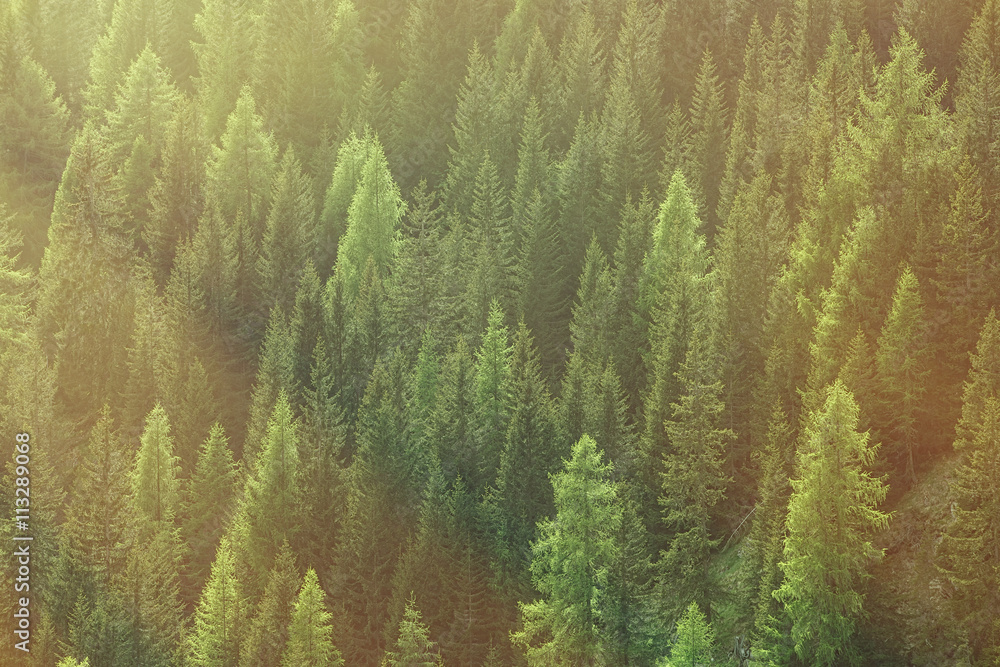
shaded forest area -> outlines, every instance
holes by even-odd
[[[14,519],[0,526],[2,664],[79,666],[442,665],[986,665],[1000,662],[1000,131],[1000,0],[574,0],[11,0],[0,4],[0,441],[14,453],[15,433],[31,434],[31,654],[14,649]],[[15,517],[16,465],[6,454],[0,497],[7,517]]]

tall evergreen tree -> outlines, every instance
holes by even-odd
[[[158,403],[147,416],[132,478],[132,488],[137,512],[147,520],[158,524],[162,523],[171,524],[176,514],[179,499],[178,458],[174,454],[173,438],[170,433],[170,426],[166,411]]]
[[[612,466],[605,464],[594,440],[585,434],[573,447],[572,457],[565,461],[564,470],[552,476],[556,513],[555,518],[539,524],[539,537],[532,545],[533,556],[531,566],[534,582],[545,598],[521,607],[524,629],[511,635],[514,641],[525,646],[529,664],[552,664],[564,659],[577,664],[597,664],[604,659],[608,647],[600,627],[599,598],[607,585],[608,572],[615,550],[614,535],[622,519],[616,488],[609,478]]]
[[[245,628],[248,604],[237,574],[236,561],[228,538],[223,538],[218,547],[209,578],[202,593],[194,618],[193,628],[188,638],[188,662],[201,667],[235,667],[239,665],[240,653],[239,648]]]
[[[306,573],[301,588],[295,601],[295,606],[288,632],[288,640],[281,663],[286,666],[301,665],[311,667],[338,667],[345,664],[332,641],[331,613],[326,610],[324,591],[319,586],[317,575],[311,567]]]
[[[837,664],[855,653],[857,646],[851,642],[863,609],[864,595],[861,585],[868,576],[866,565],[882,556],[882,551],[874,547],[869,538],[869,531],[885,528],[890,516],[876,509],[888,490],[881,479],[872,477],[867,471],[873,464],[877,446],[869,444],[867,433],[857,433],[858,408],[853,398],[839,380],[828,388],[823,406],[811,415],[798,456],[799,478],[791,480],[792,490],[788,513],[788,532],[781,567],[785,576],[784,582],[774,595],[783,604],[792,624],[791,636],[799,659],[823,665]]]
[[[918,425],[922,420],[929,367],[925,313],[916,278],[907,266],[898,282],[892,306],[883,328],[876,354],[879,384],[888,419],[883,422],[886,434],[891,436],[896,452],[890,452],[895,458],[905,454],[905,473],[911,481],[915,481],[914,452],[921,450]]]

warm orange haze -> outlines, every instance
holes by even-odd
[[[0,4],[0,617],[0,665],[59,667],[523,667],[998,665],[1000,643],[1000,0],[8,0]]]

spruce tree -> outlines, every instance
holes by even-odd
[[[821,665],[837,664],[855,654],[856,646],[852,642],[864,604],[863,581],[868,577],[867,564],[881,557],[883,552],[872,545],[869,531],[886,528],[890,516],[876,509],[889,490],[881,478],[872,477],[868,471],[874,462],[877,446],[868,443],[868,434],[856,431],[859,408],[841,381],[836,381],[827,389],[824,404],[810,416],[798,454],[798,477],[791,480],[792,489],[787,520],[788,531],[781,568],[784,573],[784,582],[774,595],[784,606],[792,625],[791,636],[799,659]]]
[[[915,482],[914,451],[919,452],[918,426],[922,420],[929,367],[925,314],[917,280],[908,266],[899,278],[891,309],[882,330],[876,354],[878,377],[885,413],[890,416],[883,421],[885,433],[891,436],[895,451],[890,453],[895,459],[905,455],[905,473],[911,482]]]
[[[961,623],[976,658],[988,661],[1000,658],[1000,626],[993,611],[998,603],[998,570],[996,564],[996,554],[1000,544],[1000,509],[993,486],[1000,471],[1000,400],[990,395],[983,405],[980,420],[963,450],[961,462],[950,483],[949,494],[952,504],[952,521],[948,525],[937,553],[937,566],[955,588],[955,594],[948,603]]]
[[[184,588],[185,598],[191,603],[192,591],[199,591],[209,576],[212,557],[215,553],[224,528],[231,515],[236,488],[237,472],[232,453],[223,429],[219,424],[214,424],[199,450],[197,466],[190,480],[182,492],[181,517],[181,534],[190,550],[189,562],[185,570]]]
[[[132,487],[137,513],[147,520],[158,524],[162,523],[171,524],[176,513],[179,498],[178,459],[174,454],[174,446],[167,413],[158,403],[147,416],[132,478]]]
[[[194,616],[193,628],[188,637],[188,662],[199,667],[238,667],[240,656],[240,645],[245,628],[248,604],[236,571],[236,561],[228,538],[223,538],[218,547],[209,578],[204,588]]]
[[[304,173],[293,151],[289,149],[285,153],[272,188],[271,205],[262,239],[260,257],[257,268],[260,278],[261,295],[263,307],[276,307],[290,313],[295,303],[295,293],[306,266],[307,260],[311,259],[315,245],[315,202],[312,195],[312,184]]]
[[[420,611],[412,598],[407,602],[405,614],[399,625],[399,637],[396,643],[395,651],[387,653],[386,664],[392,667],[433,667],[439,663],[438,655],[433,651],[433,644],[429,639],[428,627],[422,622]]]
[[[369,139],[371,146],[361,170],[360,179],[348,209],[346,230],[340,242],[337,257],[337,268],[343,275],[345,293],[351,298],[357,295],[368,260],[373,259],[378,276],[384,278],[398,251],[400,221],[406,209],[399,190],[389,170],[381,144],[374,137]]]
[[[269,573],[263,594],[252,616],[247,619],[246,632],[241,644],[240,665],[278,665],[286,648],[293,612],[293,607],[301,582],[296,565],[295,555],[285,542],[281,548]]]
[[[513,634],[513,641],[525,647],[529,665],[551,664],[560,659],[579,664],[595,664],[603,659],[607,650],[600,626],[599,599],[607,585],[609,568],[616,550],[614,536],[622,519],[615,486],[609,478],[612,467],[605,463],[593,439],[585,435],[574,445],[571,458],[565,461],[564,470],[552,476],[556,513],[554,520],[546,520],[539,524],[539,536],[533,543],[531,568],[535,584],[544,597],[540,600],[521,606],[524,629]]]
[[[659,503],[663,509],[663,521],[668,531],[668,547],[661,552],[661,587],[666,612],[675,619],[690,599],[708,608],[719,596],[708,570],[711,553],[721,540],[712,536],[712,522],[716,505],[725,498],[727,485],[732,481],[724,473],[725,451],[734,434],[721,423],[724,409],[711,331],[702,320],[695,324],[686,356],[677,373],[681,393],[671,407],[672,415],[664,425],[668,445],[664,452]]]
[[[494,479],[499,467],[504,438],[511,409],[511,350],[508,340],[508,330],[504,323],[504,313],[495,300],[491,305],[487,330],[483,335],[482,344],[476,353],[473,408],[473,424],[475,445],[478,451],[480,468],[474,476],[465,478],[474,491],[481,491],[489,481]]]
[[[288,639],[281,665],[289,667],[301,665],[305,667],[340,667],[344,662],[332,641],[331,613],[326,610],[325,595],[319,584],[315,571],[311,568],[306,571],[301,588],[295,601],[295,605],[288,631]]]
[[[277,148],[271,135],[265,132],[250,87],[244,87],[235,103],[234,109],[229,113],[219,145],[213,146],[206,173],[206,203],[231,223],[240,212],[255,244],[259,244],[264,234],[267,214],[270,208],[272,192],[272,181],[277,169]]]
[[[710,622],[701,611],[696,603],[692,602],[687,608],[677,625],[677,639],[671,648],[669,659],[663,661],[659,664],[668,667],[703,664],[712,660],[711,655],[714,647],[715,633]]]

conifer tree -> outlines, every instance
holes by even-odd
[[[325,186],[322,210],[317,223],[317,251],[319,259],[316,266],[323,276],[329,277],[338,255],[338,244],[347,228],[349,209],[361,178],[361,172],[373,148],[372,136],[368,134],[351,132],[339,145],[330,181]]]
[[[982,421],[986,403],[990,397],[1000,395],[1000,321],[995,314],[995,310],[991,310],[982,327],[975,352],[971,357],[971,368],[964,386],[962,412],[956,427],[956,438],[954,444],[955,450],[963,450],[970,446]]]
[[[997,46],[1000,33],[1000,4],[994,0],[985,0],[967,32],[959,54],[960,62],[955,88],[955,115],[957,127],[961,133],[961,145],[983,178],[985,206],[996,211],[997,197],[1000,192],[996,183],[997,170],[1000,165],[1000,136],[997,129],[997,122],[1000,118],[1000,99],[994,94],[1000,81],[1000,59],[997,55]]]
[[[962,460],[950,485],[949,493],[952,503],[953,518],[946,530],[937,554],[937,565],[955,588],[956,594],[950,601],[951,608],[961,622],[976,657],[988,662],[1000,656],[1000,625],[992,611],[998,603],[998,571],[996,565],[996,553],[1000,545],[1000,509],[993,485],[1000,471],[1000,401],[994,396],[985,397],[980,420],[963,450]]]
[[[263,595],[257,605],[253,616],[248,618],[240,653],[240,665],[278,665],[286,649],[295,599],[301,583],[297,569],[295,555],[285,542],[279,551],[268,576]]]
[[[222,427],[215,423],[199,449],[197,466],[189,482],[183,490],[181,510],[182,517],[181,534],[190,550],[190,559],[185,570],[184,590],[186,599],[190,600],[191,591],[199,591],[209,576],[211,561],[233,509],[233,500],[236,489],[237,473],[231,450]]]
[[[266,435],[247,478],[236,526],[240,538],[239,547],[256,575],[261,576],[274,558],[282,542],[286,539],[292,540],[302,525],[297,511],[299,487],[299,425],[293,416],[287,395],[280,390],[268,423]]]
[[[240,211],[255,243],[260,243],[266,227],[266,217],[270,208],[272,192],[271,185],[277,169],[277,148],[271,135],[264,132],[262,119],[258,114],[251,90],[247,85],[241,92],[233,110],[229,114],[220,140],[221,146],[213,146],[206,174],[206,203],[229,221],[235,220]]]
[[[832,665],[849,658],[856,649],[852,641],[865,599],[860,585],[868,576],[866,569],[868,563],[881,557],[882,551],[874,547],[869,539],[869,531],[885,528],[890,516],[876,509],[888,493],[882,479],[872,477],[867,471],[873,464],[877,446],[869,444],[867,433],[857,433],[858,407],[840,380],[829,386],[823,406],[811,414],[798,455],[799,478],[791,480],[792,489],[787,520],[788,530],[781,567],[784,573],[784,582],[774,595],[783,604],[792,624],[791,635],[799,659],[822,665]]]
[[[295,396],[298,389],[295,385],[295,355],[294,340],[285,316],[280,308],[273,308],[271,312],[266,335],[262,346],[257,376],[251,396],[246,438],[242,449],[244,458],[251,461],[260,450],[265,436],[268,421],[272,415],[278,397],[283,391],[287,397]]]
[[[557,63],[558,75],[558,99],[560,114],[565,124],[573,123],[589,114],[596,114],[603,101],[606,83],[604,71],[605,57],[593,15],[589,10],[578,14],[563,38]],[[568,145],[573,136],[573,128],[564,124],[553,138],[558,147]]]
[[[451,351],[446,355],[441,368],[433,412],[429,416],[427,444],[438,452],[442,467],[449,480],[459,476],[475,485],[479,484],[485,469],[480,444],[476,439],[474,406],[477,375],[467,345],[460,336]]]
[[[725,157],[728,140],[726,128],[727,118],[723,88],[718,76],[715,60],[710,52],[706,51],[700,64],[690,111],[691,133],[692,188],[695,200],[705,222],[706,235],[711,238],[719,225],[718,212],[719,192],[725,164]]]
[[[295,601],[295,607],[288,630],[288,639],[281,665],[289,667],[300,665],[307,667],[340,667],[344,663],[332,640],[331,614],[326,609],[324,591],[320,588],[315,570],[311,568],[306,571],[301,588]]]
[[[907,266],[898,282],[891,309],[882,330],[876,354],[878,377],[884,409],[890,417],[883,422],[886,434],[890,435],[897,451],[890,454],[897,457],[905,453],[905,473],[911,481],[915,481],[914,452],[919,450],[918,428],[924,409],[924,397],[929,369],[925,314],[917,280]]]
[[[608,571],[616,548],[613,537],[621,521],[621,510],[614,485],[609,478],[611,466],[605,464],[595,442],[588,436],[583,436],[573,447],[572,457],[565,462],[564,470],[551,476],[555,496],[556,518],[539,524],[539,538],[532,545],[533,556],[531,566],[534,582],[545,598],[521,607],[525,630],[512,634],[512,639],[526,648],[529,664],[551,664],[561,659],[580,664],[593,664],[602,660],[607,649],[600,628],[599,597],[607,585]]]
[[[559,431],[555,411],[549,391],[541,375],[538,357],[531,336],[522,320],[514,336],[511,355],[510,385],[511,407],[507,430],[496,481],[498,501],[505,525],[502,537],[507,543],[516,564],[528,555],[522,551],[531,539],[537,521],[550,512],[552,504],[547,481],[547,475],[555,470],[564,447],[563,437]]]
[[[115,428],[109,409],[105,406],[90,434],[67,510],[65,530],[73,552],[79,552],[98,582],[106,586],[117,580],[124,572],[132,538],[131,527],[133,518],[129,501],[129,478],[130,462],[126,446]]]
[[[351,299],[358,293],[369,258],[373,260],[378,276],[384,278],[398,251],[400,222],[406,209],[398,187],[392,177],[381,145],[376,138],[370,138],[371,145],[361,170],[360,179],[348,209],[346,230],[340,242],[337,257],[337,270],[342,271],[345,293]]]
[[[692,602],[687,608],[677,625],[677,639],[671,648],[669,659],[659,663],[668,667],[702,664],[711,660],[712,651],[714,647],[715,633],[710,622],[701,611],[696,603]]]
[[[475,341],[487,325],[490,305],[496,298],[505,312],[512,313],[514,308],[516,269],[515,264],[516,256],[507,198],[500,183],[497,169],[488,152],[479,167],[471,207],[467,255],[464,259],[464,265],[469,274],[465,298],[465,333]]]
[[[387,654],[387,664],[393,667],[433,667],[439,663],[438,655],[433,650],[433,644],[429,639],[429,632],[427,627],[422,621],[420,611],[412,598],[407,603],[404,616],[399,625],[399,637],[396,644],[396,650]]]
[[[205,162],[209,148],[202,138],[198,110],[188,96],[180,95],[177,100],[173,113],[164,132],[162,155],[159,169],[149,193],[150,210],[148,223],[142,228],[142,238],[149,250],[154,276],[160,284],[165,284],[177,245],[195,237],[204,203]]]
[[[447,175],[442,185],[445,206],[463,216],[472,214],[473,204],[486,155],[492,153],[494,159],[499,159],[496,140],[498,84],[488,59],[476,43],[469,52],[467,73],[458,95],[453,129],[454,133],[454,146],[449,145],[450,156]],[[493,162],[494,171],[499,167]]]
[[[156,523],[171,523],[176,513],[179,493],[179,481],[177,477],[179,471],[178,458],[174,454],[173,438],[170,433],[169,420],[166,411],[158,403],[147,416],[132,478],[132,487],[137,513],[147,520]]]
[[[433,327],[436,336],[441,336],[441,300],[438,295],[443,290],[440,246],[444,230],[441,213],[437,204],[434,191],[428,188],[426,180],[421,180],[411,195],[413,203],[403,220],[402,231],[398,257],[392,269],[392,277],[388,290],[390,306],[393,316],[396,340],[403,344],[412,343]]]
[[[968,354],[975,346],[974,340],[990,303],[994,303],[998,294],[996,286],[998,277],[996,265],[988,259],[996,254],[999,241],[996,230],[989,226],[989,212],[984,209],[980,174],[967,156],[960,165],[956,178],[956,190],[952,197],[949,215],[941,230],[939,261],[931,281],[935,288],[935,299],[944,313],[945,322],[941,329],[937,343],[945,356],[944,372],[949,385],[958,385],[968,368]]]
[[[703,319],[695,323],[686,356],[677,373],[681,393],[672,407],[672,416],[664,425],[668,445],[664,453],[659,502],[663,510],[663,520],[670,534],[668,547],[661,552],[661,583],[667,613],[676,618],[689,599],[709,608],[718,595],[708,571],[711,552],[720,541],[711,535],[711,525],[716,505],[725,498],[728,479],[723,468],[726,448],[733,437],[732,432],[721,425],[724,405],[720,397],[722,384],[718,381],[716,355],[711,332]]]
[[[193,627],[188,639],[188,662],[199,667],[237,667],[240,657],[240,645],[245,628],[247,612],[247,603],[236,569],[236,561],[228,538],[223,538],[218,547],[209,578],[206,584],[194,615]]]
[[[475,393],[473,402],[474,416],[473,428],[475,445],[478,451],[480,468],[475,476],[465,478],[474,492],[482,490],[489,481],[494,480],[499,467],[504,438],[511,409],[511,350],[508,340],[508,331],[504,321],[504,313],[495,300],[491,305],[487,329],[483,335],[482,344],[476,354],[475,377]]]
[[[110,21],[95,45],[89,61],[89,81],[83,92],[85,116],[90,120],[100,119],[105,112],[113,107],[113,100],[131,65],[148,44],[156,51],[162,46],[163,21],[157,6],[148,0],[115,0],[110,11]]]
[[[271,205],[262,239],[260,258],[257,267],[260,279],[262,301],[265,306],[275,306],[290,313],[295,303],[295,293],[306,265],[306,261],[311,258],[315,244],[315,204],[312,194],[312,185],[302,169],[293,151],[289,149],[285,153],[272,188]]]
[[[207,0],[194,20],[194,26],[201,39],[192,43],[197,61],[198,76],[195,80],[195,87],[198,92],[199,106],[202,110],[205,136],[211,141],[222,135],[226,127],[226,120],[233,111],[244,87],[248,82],[252,70],[248,65],[252,63],[258,32],[251,9],[254,3],[249,0]]]

